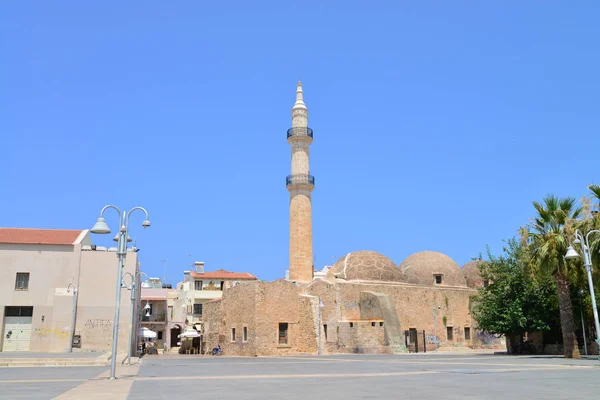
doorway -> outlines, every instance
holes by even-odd
[[[2,351],[29,351],[30,346],[31,328],[32,323],[33,307],[7,306],[5,309],[4,326]]]
[[[179,325],[175,325],[170,331],[170,346],[171,348],[180,346],[178,344],[179,340],[178,335],[182,334],[181,333],[181,328]]]

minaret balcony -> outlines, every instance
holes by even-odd
[[[315,177],[311,175],[307,174],[296,174],[292,175],[288,175],[286,178],[286,185],[288,189],[293,186],[305,186],[314,187],[315,183]]]
[[[298,139],[300,140],[305,139],[309,139],[311,142],[313,138],[313,131],[311,128],[305,127],[293,127],[289,129],[288,128],[287,135],[288,140],[293,139]]]

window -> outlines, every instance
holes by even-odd
[[[163,338],[163,331],[159,331],[157,334],[157,340],[162,340]]]
[[[435,284],[440,285],[442,284],[442,280],[443,276],[441,274],[437,274],[435,275],[434,276],[434,280]]]
[[[484,280],[483,282],[483,286],[486,287],[490,286],[489,285],[489,280]]]
[[[381,327],[385,326],[384,325],[384,322],[380,322],[379,325]]]
[[[235,342],[236,340],[236,330],[235,328],[231,328],[231,342]]]
[[[200,280],[196,280],[195,283],[195,290],[202,290],[202,281]]]
[[[248,333],[247,328],[245,325],[243,328],[243,342],[247,342],[248,340]]]
[[[327,324],[324,324],[323,327],[325,340],[327,341]]]
[[[470,341],[471,339],[471,332],[470,327],[465,327],[464,330],[465,339],[466,341]]]
[[[372,322],[371,325],[373,327],[377,326],[376,325],[376,322]]]
[[[220,284],[220,290],[222,291],[224,290],[224,286],[225,282],[223,281],[221,281]]]
[[[349,325],[351,329],[354,325],[353,322],[350,322]]]
[[[196,315],[202,315],[203,305],[204,304],[194,304],[193,307],[193,314]]]
[[[25,306],[24,307],[18,306],[9,306],[5,307],[5,317],[31,317],[33,314],[33,307],[29,307]]]
[[[452,341],[453,339],[453,327],[447,327],[447,339],[448,341]]]
[[[279,340],[279,345],[287,345],[288,343],[288,323],[279,323],[279,332],[278,336]]]
[[[17,273],[16,276],[15,290],[28,290],[28,286],[30,273],[26,272],[28,273]]]
[[[147,310],[147,312],[150,314],[148,315],[153,315],[153,305],[152,303],[148,303],[149,307]]]

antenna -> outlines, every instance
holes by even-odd
[[[162,284],[166,282],[166,276],[167,260],[165,259],[161,259],[160,261],[163,265],[164,272]]]

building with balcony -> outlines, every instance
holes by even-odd
[[[183,321],[185,325],[189,325],[201,331],[201,324],[204,305],[208,302],[222,298],[222,292],[245,281],[256,281],[257,277],[247,272],[232,272],[222,269],[216,271],[204,272],[204,262],[194,262],[195,271],[184,271],[184,280],[177,285],[177,298],[173,304],[173,321]]]

